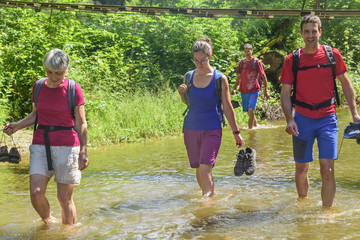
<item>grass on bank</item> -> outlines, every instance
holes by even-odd
[[[182,131],[183,118],[182,114],[186,107],[181,101],[177,92],[170,89],[165,89],[156,93],[152,93],[146,90],[139,89],[132,93],[119,97],[115,97],[111,95],[98,96],[95,98],[90,96],[86,104],[88,124],[89,128],[89,143],[93,146],[124,142],[138,142],[150,138],[155,138],[172,135],[179,135]]]

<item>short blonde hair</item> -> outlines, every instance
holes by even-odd
[[[248,43],[244,45],[244,49],[246,49],[247,48],[252,49],[252,45]]]

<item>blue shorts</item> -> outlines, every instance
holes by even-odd
[[[298,137],[293,136],[293,149],[294,159],[296,162],[303,163],[311,162],[314,160],[313,155],[313,146],[315,138],[317,139],[319,152],[319,158],[332,159],[337,159],[338,130],[338,127],[336,114],[329,115],[325,117],[317,119],[309,118],[295,112],[295,121],[298,127],[299,133]]]
[[[250,108],[254,109],[254,111],[256,111],[256,107],[258,98],[259,96],[259,92],[255,92],[251,93],[241,93],[242,102],[243,112],[248,112],[249,107]]]

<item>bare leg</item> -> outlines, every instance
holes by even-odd
[[[47,224],[51,223],[51,219],[52,219],[50,212],[50,206],[48,201],[45,196],[47,185],[50,179],[46,176],[38,174],[35,174],[30,176],[30,195],[32,204],[37,213],[39,214],[43,221]]]
[[[300,198],[306,198],[308,193],[309,183],[308,173],[309,167],[309,163],[301,163],[295,162],[296,171],[295,172],[295,179],[297,191]]]
[[[212,170],[213,166],[205,164],[200,164],[200,166],[196,171],[197,175],[197,179],[200,187],[202,190],[203,196],[206,196],[204,195],[211,197],[214,193],[214,184],[212,174]]]
[[[255,112],[254,109],[250,108],[249,108],[248,112],[249,120],[248,125],[249,129],[253,129],[252,128],[257,126],[257,121],[255,116]]]
[[[75,205],[73,201],[73,191],[74,185],[72,184],[66,184],[58,183],[57,186],[57,196],[61,206],[62,210],[62,223],[64,224],[68,224],[70,225],[75,224],[76,220],[76,210]]]
[[[324,207],[331,207],[333,204],[334,199],[336,190],[336,187],[334,173],[334,160],[332,159],[319,159],[320,165],[320,171],[322,179],[322,188],[321,195]]]

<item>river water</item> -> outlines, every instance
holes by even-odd
[[[294,180],[294,163],[292,159],[292,148],[291,137],[285,133],[285,121],[263,123],[255,130],[241,129],[246,145],[257,150],[257,169],[254,175],[236,177],[232,174],[237,152],[230,129],[224,128],[222,145],[213,171],[216,195],[211,199],[203,199],[193,171],[189,166],[182,137],[154,141],[138,144],[129,144],[117,145],[89,151],[90,165],[83,173],[81,185],[75,187],[74,199],[77,209],[77,225],[64,227],[61,223],[61,210],[56,197],[56,186],[52,179],[49,185],[47,195],[52,208],[52,214],[59,221],[49,226],[45,226],[32,207],[29,196],[28,159],[24,159],[19,166],[0,162],[0,239],[230,239],[360,239],[360,178],[359,145],[353,140],[344,139],[339,158],[336,162],[335,169],[337,188],[334,207],[330,209],[323,209],[320,196],[321,184],[318,160],[312,162],[309,174],[310,179],[309,200],[305,201],[298,201]],[[340,144],[345,126],[352,120],[348,109],[338,109]]]

